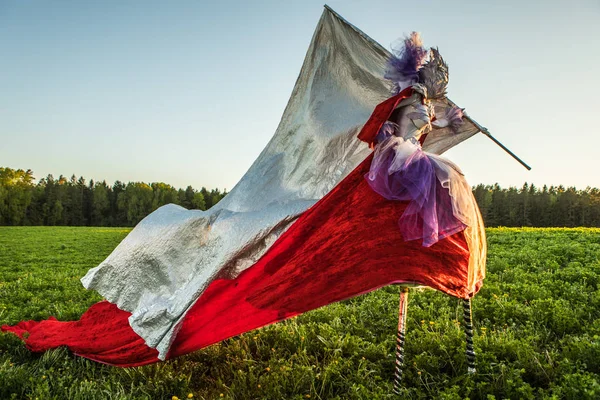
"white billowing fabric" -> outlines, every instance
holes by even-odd
[[[270,142],[240,181],[224,199],[207,211],[190,210],[171,204],[161,207],[138,224],[105,261],[88,272],[82,279],[83,286],[98,292],[121,309],[131,312],[129,323],[134,331],[159,352],[159,358],[164,359],[186,313],[211,282],[218,277],[234,277],[257,261],[271,245],[300,215],[328,192],[362,161],[371,152],[356,136],[376,105],[390,96],[390,84],[382,78],[389,52],[329,10],[325,10],[316,29],[300,74],[276,132]],[[440,130],[423,147],[440,154],[476,133],[478,129],[466,122],[458,136]]]

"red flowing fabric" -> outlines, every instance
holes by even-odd
[[[53,317],[43,321],[25,321],[13,326],[1,326],[2,331],[12,332],[24,340],[28,349],[34,352],[41,352],[62,346],[67,346],[74,354],[96,361],[116,366],[126,367],[143,365],[158,361],[158,351],[147,346],[142,338],[133,331],[128,321],[130,313],[119,309],[113,304],[106,301],[102,301],[93,305],[84,313],[79,321],[70,321],[66,322],[58,321]]]
[[[374,144],[375,138],[384,122],[388,120],[389,117],[397,106],[402,100],[411,96],[413,92],[412,87],[406,88],[398,94],[384,101],[376,106],[372,114],[359,133],[357,137],[362,141],[367,143],[372,147]]]
[[[403,241],[397,222],[406,207],[407,203],[387,200],[373,191],[364,178],[370,167],[372,154],[324,197],[306,212],[275,242],[261,259],[234,279],[218,279],[212,282],[187,313],[166,358],[181,356],[236,335],[288,318],[325,305],[362,294],[393,283],[417,283],[460,298],[467,298],[476,294],[468,291],[469,249],[462,231],[438,242],[430,247],[423,247],[421,241]],[[78,321],[60,322],[53,318],[40,322],[26,321],[13,326],[2,326],[2,330],[14,333],[23,339],[30,351],[39,352],[65,345],[76,354],[100,362],[121,367],[138,366],[159,361],[157,351],[147,346],[142,338],[133,331],[128,322],[129,312],[120,310],[112,303],[102,301],[89,308]],[[358,137],[369,143],[397,104],[412,93],[406,90],[378,106]]]
[[[168,358],[179,356],[202,348],[225,339],[299,314],[331,303],[356,296],[393,283],[414,282],[466,299],[474,294],[467,291],[467,278],[469,251],[462,231],[426,248],[418,241],[404,241],[396,224],[407,203],[386,200],[371,190],[363,176],[370,169],[371,155],[326,196],[306,212],[280,237],[257,263],[232,280],[222,279],[213,281],[188,312],[172,346]],[[39,352],[65,345],[76,354],[100,362],[122,367],[143,365],[159,361],[156,350],[149,347],[130,327],[127,319],[131,313],[120,310],[113,304],[103,301],[92,306],[79,321],[61,322],[54,319],[39,322],[29,321],[13,326],[3,326],[2,330],[12,332],[22,337],[31,351]]]

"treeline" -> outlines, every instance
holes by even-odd
[[[185,189],[177,189],[165,183],[116,182],[111,186],[104,181],[96,182],[73,176],[69,179],[62,176],[56,179],[51,174],[35,183],[33,172],[0,167],[0,225],[133,226],[150,213],[165,204],[174,203],[189,209],[209,209],[227,194],[217,189],[208,190],[203,187],[199,191],[190,186]],[[511,187],[505,190],[497,185],[479,185],[473,188],[473,192],[481,210],[486,226],[533,227],[600,227],[600,190],[596,188],[581,190],[572,187],[554,186],[538,188],[526,183],[519,189]]]
[[[138,182],[125,183],[117,181],[111,186],[104,181],[99,182],[87,181],[83,177],[77,178],[74,175],[69,179],[61,175],[57,179],[50,175],[34,183],[33,172],[0,167],[0,225],[35,225],[102,226],[133,226],[150,213],[165,204],[174,203],[189,209],[198,209],[205,210],[211,207],[227,194],[217,189],[208,190],[203,187],[199,191],[190,186],[185,189],[177,189],[165,183],[155,183],[149,184]]]
[[[539,227],[600,227],[600,189],[588,187],[584,190],[578,190],[574,187],[554,186],[538,188],[534,185],[525,183],[520,189],[513,187],[506,189],[501,188],[497,185],[479,185],[473,188],[473,192],[481,211],[486,226],[493,227],[497,226],[518,227],[524,226]]]

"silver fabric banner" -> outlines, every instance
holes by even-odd
[[[382,79],[388,52],[327,8],[320,19],[292,94],[274,136],[241,180],[223,200],[208,211],[190,210],[171,204],[161,207],[141,221],[106,259],[82,278],[83,285],[98,292],[121,309],[131,312],[130,325],[164,359],[186,313],[211,282],[218,277],[232,278],[255,263],[278,237],[304,212],[327,193],[363,160],[371,151],[356,136],[376,105],[391,95],[389,83]],[[458,136],[441,129],[427,138],[424,148],[439,154],[476,133],[478,129],[466,122]]]

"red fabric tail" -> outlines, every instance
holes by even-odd
[[[67,346],[73,353],[95,361],[117,366],[125,367],[142,365],[158,361],[158,352],[154,349],[147,346],[142,338],[133,331],[129,324],[128,319],[131,314],[125,311],[120,310],[113,304],[106,301],[102,301],[93,305],[84,313],[79,321],[61,322],[52,317],[43,321],[25,321],[13,326],[1,326],[2,331],[12,332],[25,340],[27,348],[34,352],[41,352],[61,346]]]

